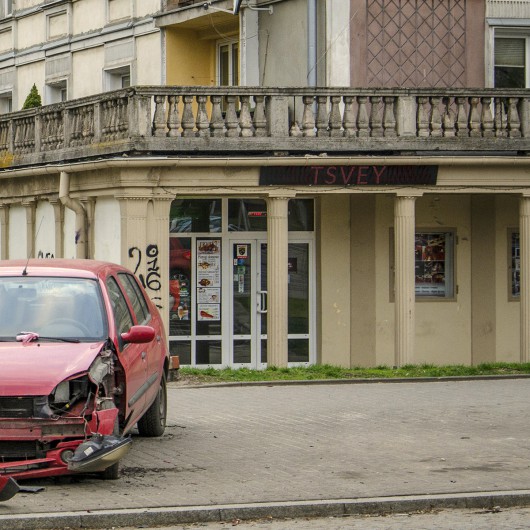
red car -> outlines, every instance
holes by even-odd
[[[95,472],[108,479],[119,478],[118,462],[130,447],[131,439],[127,435],[136,424],[141,436],[159,436],[164,432],[166,417],[166,380],[170,361],[165,332],[159,313],[134,275],[119,265],[88,260],[33,260],[0,261],[0,500],[5,500],[18,491],[16,480],[76,473]]]

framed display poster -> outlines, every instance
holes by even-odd
[[[219,321],[221,313],[221,239],[199,239],[197,243],[196,261],[197,283],[196,287],[197,291],[197,317],[198,321]]]

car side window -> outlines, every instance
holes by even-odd
[[[133,276],[131,274],[123,273],[119,273],[118,277],[131,302],[138,324],[145,324],[149,321],[151,317],[147,303],[142,292]]]
[[[113,277],[109,277],[107,280],[107,287],[117,329],[118,337],[121,333],[128,332],[133,325],[133,321],[126,300],[117,283]]]

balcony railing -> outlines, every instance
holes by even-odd
[[[0,116],[0,154],[4,168],[132,153],[157,153],[192,156],[282,154],[334,154],[420,153],[530,153],[529,91],[523,90],[356,89],[264,88],[236,87],[164,87],[136,87]]]

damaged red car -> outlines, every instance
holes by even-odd
[[[135,276],[128,270],[115,264],[86,260],[40,260],[0,261],[0,500],[5,500],[18,491],[17,480],[77,473],[98,473],[105,479],[118,479],[120,460],[130,448],[131,438],[127,435],[136,425],[141,436],[161,436],[165,429],[167,401],[166,390],[169,356],[163,323],[158,311]]]

